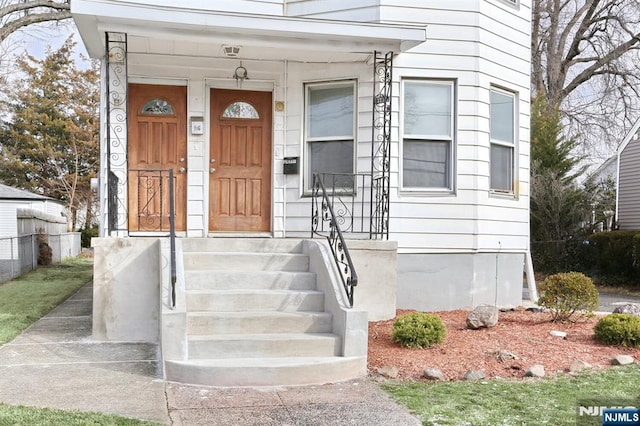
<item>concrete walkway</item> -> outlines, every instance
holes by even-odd
[[[408,413],[407,409],[396,404],[373,383],[365,379],[327,385],[273,388],[218,388],[182,385],[161,380],[157,346],[149,343],[113,342],[93,342],[91,333],[92,287],[88,284],[72,297],[11,342],[0,347],[0,403],[101,412],[177,425],[421,425],[420,421]]]

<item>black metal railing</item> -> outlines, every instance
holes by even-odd
[[[336,215],[333,207],[335,199],[335,195],[341,191],[346,193],[355,191],[355,185],[350,187],[335,187],[336,180],[333,180],[334,185],[332,189],[331,195],[328,194],[323,181],[327,175],[317,174],[313,174],[312,203],[312,228],[311,237],[317,235],[326,237],[332,252],[345,291],[350,305],[353,308],[354,290],[358,282],[358,278],[341,229],[340,222],[344,222]],[[356,175],[352,175],[350,182],[354,185],[356,181]],[[325,223],[328,227],[327,232],[323,231]],[[344,185],[350,181],[344,180],[340,180]],[[346,175],[333,175],[336,176],[348,176]]]
[[[135,231],[169,231],[170,244],[171,303],[174,308],[176,301],[175,285],[177,280],[175,238],[175,181],[174,172],[171,168],[167,170],[129,169],[129,196],[130,200],[129,211],[129,229]]]
[[[319,173],[318,173],[317,177],[322,183],[327,193],[328,201],[331,205],[337,222],[343,233],[354,234],[360,238],[372,238],[370,232],[371,228],[370,223],[372,219],[370,215],[371,195],[370,186],[376,183],[372,179],[370,174]],[[322,233],[328,230],[329,223],[319,222],[317,231]],[[314,197],[314,203],[320,202]]]

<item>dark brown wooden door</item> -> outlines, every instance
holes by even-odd
[[[186,171],[187,167],[186,104],[187,91],[185,86],[177,86],[129,84],[128,101],[128,186],[129,196],[128,211],[130,231],[169,231],[169,188],[168,169],[174,170],[175,215],[176,230],[183,232],[186,228]]]
[[[271,93],[233,90],[211,89],[210,169],[209,226],[210,231],[236,231],[257,232],[270,230],[271,204],[271,146],[272,100]]]

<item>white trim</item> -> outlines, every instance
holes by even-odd
[[[519,180],[519,128],[520,124],[519,115],[519,103],[520,99],[517,91],[513,91],[496,85],[491,85],[489,89],[489,189],[490,195],[500,197],[518,199],[519,185],[515,180]],[[512,115],[513,123],[513,139],[511,143],[504,141],[491,139],[491,92],[495,92],[494,91],[503,95],[512,97],[513,101]],[[491,185],[491,146],[495,145],[513,149],[512,159],[511,180],[512,189],[508,190],[494,189]]]
[[[631,141],[640,128],[640,118],[638,118],[635,122],[631,128],[627,133],[624,138],[623,141],[617,151],[618,157],[620,156],[620,155]]]
[[[457,114],[458,110],[457,105],[457,80],[454,78],[449,79],[445,78],[429,78],[406,76],[402,75],[400,81],[399,116],[399,155],[398,159],[399,163],[398,178],[399,195],[441,196],[451,195],[455,194],[457,182],[456,181],[457,171],[456,167],[457,161]],[[404,128],[405,82],[418,82],[426,84],[433,84],[450,86],[451,105],[450,136],[448,137],[441,135],[409,135],[412,137],[406,137]],[[449,169],[449,187],[404,187],[404,159],[403,155],[405,139],[412,139],[437,142],[449,142],[449,155],[447,159]]]
[[[303,122],[302,129],[302,153],[299,167],[303,170],[299,173],[302,180],[301,191],[302,196],[311,194],[311,189],[312,183],[308,173],[310,172],[308,146],[309,142],[336,141],[342,141],[351,140],[353,144],[352,173],[357,173],[357,162],[358,128],[359,104],[358,100],[359,78],[348,78],[328,80],[303,82],[303,99],[302,118]],[[351,86],[353,97],[352,136],[346,136],[316,137],[314,138],[308,137],[309,131],[308,127],[309,123],[307,119],[309,95],[309,89],[312,87],[324,87],[330,87]]]
[[[101,57],[104,53],[104,41],[100,35],[106,31],[114,31],[142,35],[170,37],[183,37],[211,42],[212,37],[222,37],[226,40],[233,39],[237,44],[258,45],[268,42],[316,49],[350,51],[370,51],[376,48],[399,51],[413,47],[426,40],[426,26],[405,26],[371,23],[359,23],[344,21],[230,13],[225,13],[210,9],[191,9],[109,0],[75,0],[72,4],[72,14],[91,57]],[[326,43],[333,40],[340,43]]]

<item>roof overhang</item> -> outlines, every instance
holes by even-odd
[[[401,52],[410,49],[426,40],[426,27],[408,26],[275,16],[232,13],[203,9],[193,9],[115,1],[95,0],[73,0],[71,9],[72,14],[90,56],[94,58],[103,57],[105,50],[105,32],[119,32],[135,36],[206,43],[213,42],[271,48],[327,52],[358,53],[371,52],[375,50]]]

